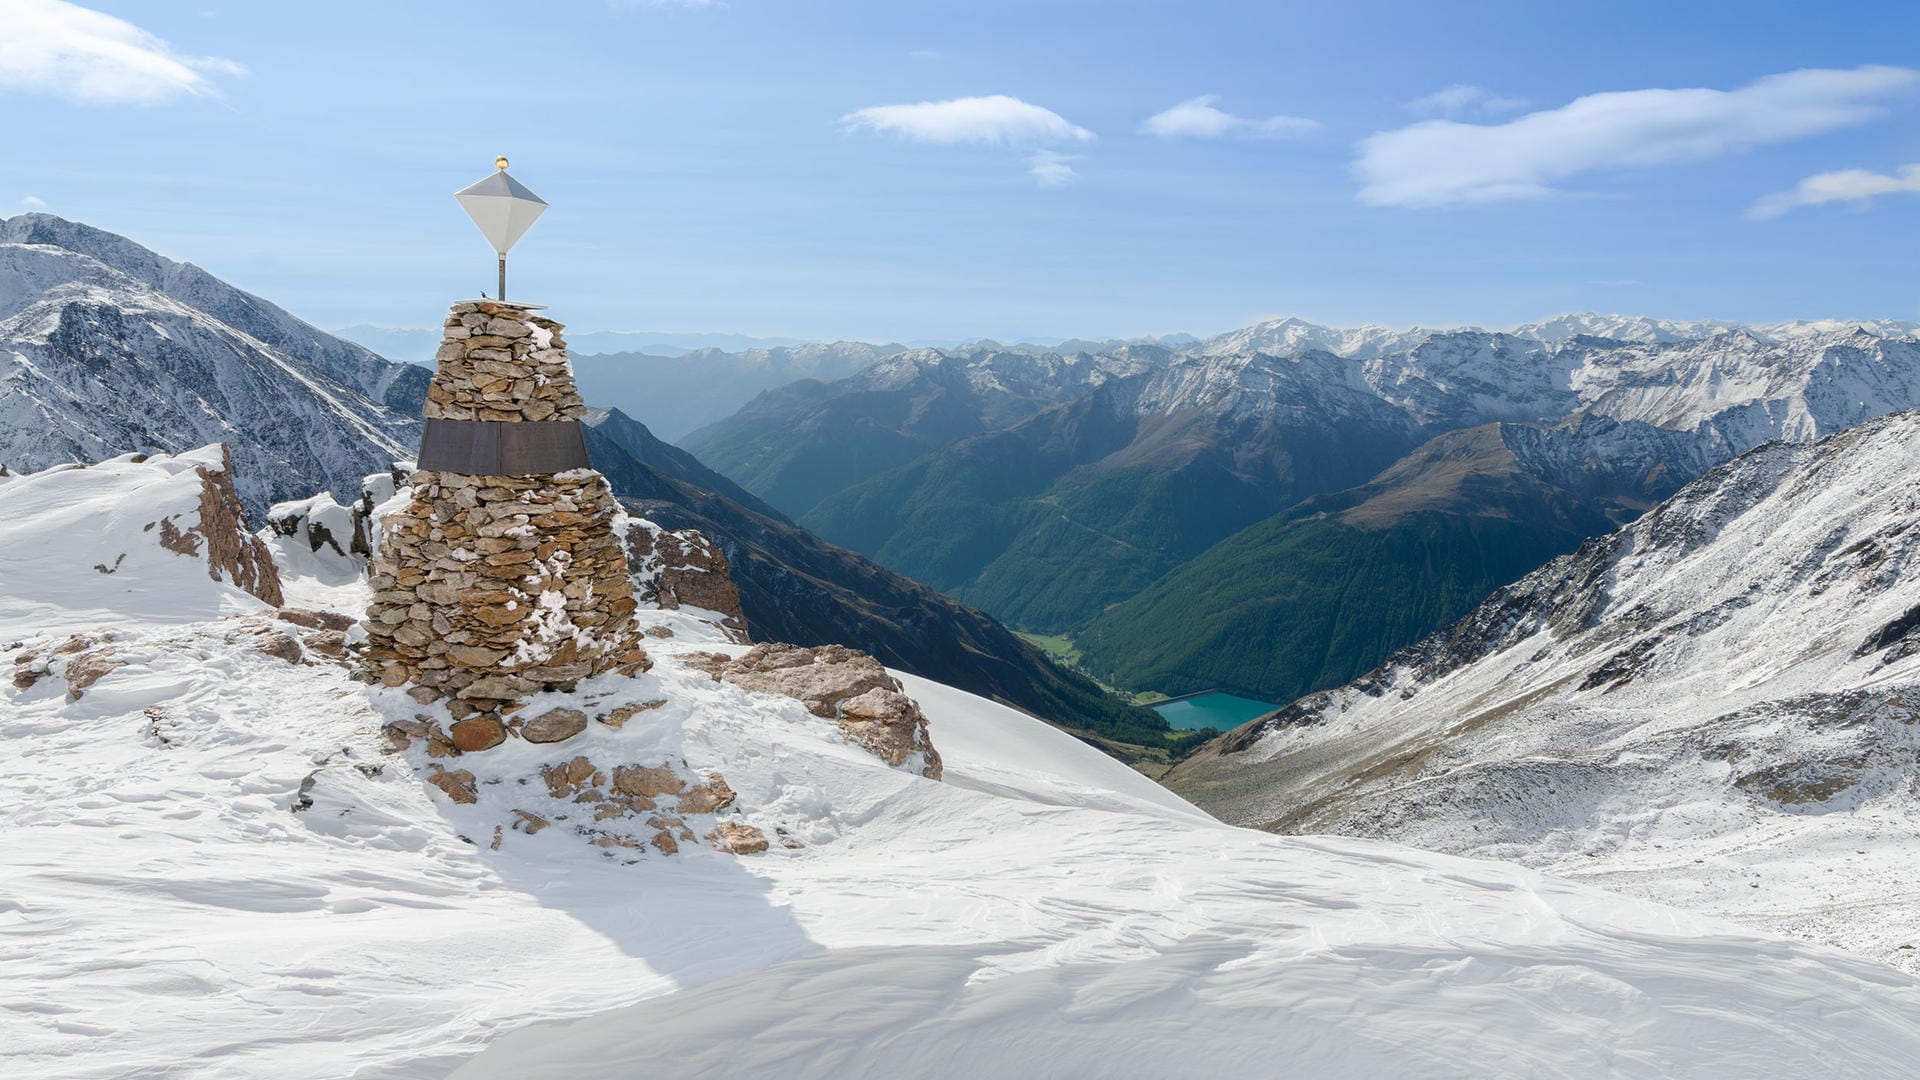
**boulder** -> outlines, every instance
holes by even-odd
[[[496,718],[489,716],[477,716],[453,723],[448,730],[454,746],[463,752],[475,752],[489,749],[505,741],[506,731],[504,724]]]
[[[562,741],[580,733],[587,725],[587,716],[583,711],[573,709],[559,708],[548,711],[524,724],[520,730],[521,736],[531,743],[552,743]]]
[[[896,767],[918,760],[920,775],[938,780],[942,773],[941,760],[931,741],[926,716],[902,690],[902,685],[869,655],[837,645],[808,648],[776,643],[758,645],[737,658],[718,653],[691,653],[680,658],[687,665],[745,689],[784,695],[801,701],[813,715],[836,721],[844,736]]]
[[[613,772],[613,788],[621,793],[652,798],[665,795],[677,795],[686,789],[688,785],[673,769],[664,764],[656,767],[630,765],[616,767]]]
[[[472,772],[465,770],[449,770],[437,765],[430,765],[426,782],[440,790],[455,803],[470,804],[477,802],[477,780]]]
[[[709,844],[717,850],[741,855],[762,853],[768,850],[769,844],[765,835],[759,828],[732,820],[721,821],[706,838]]]

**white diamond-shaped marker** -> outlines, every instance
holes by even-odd
[[[498,253],[503,256],[533,224],[547,208],[547,203],[506,173],[503,160],[499,171],[470,186],[455,193],[456,198]]]

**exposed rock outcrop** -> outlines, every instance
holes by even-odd
[[[204,558],[211,580],[228,582],[276,607],[283,602],[281,581],[269,550],[246,526],[246,514],[235,489],[231,453],[225,443],[219,444],[221,468],[215,469],[203,464],[194,466],[201,483],[197,520],[181,525],[180,515],[164,516],[148,528],[157,528],[157,542],[164,548],[189,557]]]
[[[60,641],[46,641],[23,648],[15,655],[12,683],[15,689],[23,692],[32,689],[41,679],[51,676],[66,682],[68,700],[78,701],[100,679],[126,665],[115,654],[113,631],[103,630],[71,634]]]
[[[916,764],[921,775],[938,780],[942,773],[942,761],[930,738],[926,718],[916,703],[902,692],[902,684],[870,655],[837,645],[806,648],[776,643],[759,645],[737,658],[718,653],[696,653],[683,656],[683,662],[716,678],[749,690],[779,694],[800,700],[815,716],[835,720],[846,737],[896,767]]]
[[[727,557],[709,537],[693,529],[667,530],[645,519],[630,519],[626,531],[626,554],[642,600],[672,611],[686,605],[712,611],[725,617],[722,624],[737,641],[747,641],[748,628],[741,606],[741,592],[731,576]]]

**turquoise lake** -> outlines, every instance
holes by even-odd
[[[1150,706],[1176,729],[1191,730],[1212,727],[1224,732],[1259,716],[1277,709],[1277,705],[1222,692],[1214,692]]]

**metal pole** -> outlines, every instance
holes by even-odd
[[[506,275],[506,253],[499,253],[498,272],[498,288],[497,299],[505,301]]]

